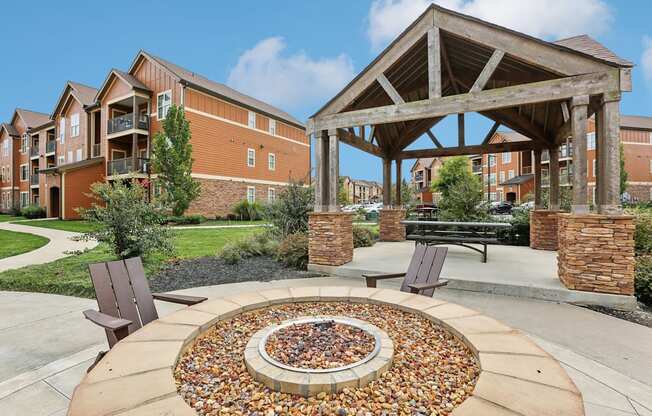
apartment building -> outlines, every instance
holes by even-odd
[[[430,158],[421,158],[416,160],[410,169],[411,175],[411,183],[415,192],[416,199],[422,204],[437,203],[438,199],[438,194],[432,192],[432,181],[436,178],[438,170],[440,169],[444,162],[445,158],[441,157],[434,157]]]
[[[50,116],[45,115],[25,128],[29,157],[27,161],[32,178],[25,184],[30,191],[28,201],[39,204],[47,210],[48,217],[78,218],[77,208],[90,205],[89,188],[92,183],[105,180],[132,179],[140,181],[157,194],[156,172],[152,172],[149,162],[153,136],[162,130],[162,123],[171,105],[183,106],[190,125],[194,161],[192,175],[201,185],[201,196],[189,207],[189,213],[211,216],[228,214],[237,202],[245,199],[262,202],[274,200],[278,192],[291,181],[308,181],[310,169],[310,147],[303,124],[283,111],[144,51],[139,51],[127,72],[112,68],[99,89],[72,82],[66,84]],[[22,131],[12,123],[1,131],[4,137],[21,137]]]
[[[347,195],[347,199],[353,204],[360,204],[373,203],[382,201],[382,185],[377,182],[357,179],[354,179],[348,176],[343,176],[343,185]]]

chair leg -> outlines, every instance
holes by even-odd
[[[91,366],[86,370],[87,373],[93,370],[93,369],[102,359],[108,352],[109,351],[103,351],[99,352]]]
[[[488,245],[486,244],[484,244],[483,257],[483,263],[487,263],[487,250]]]

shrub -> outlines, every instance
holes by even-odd
[[[285,238],[280,244],[278,248],[277,258],[281,263],[287,267],[293,267],[302,270],[306,270],[308,263],[308,237],[306,233],[296,233],[286,236]]]
[[[652,306],[652,256],[645,256],[641,257],[638,257],[636,263],[635,286],[635,294],[637,299],[641,302],[649,306]]]
[[[641,256],[652,255],[652,210],[644,208],[636,208],[632,209],[628,209],[626,212],[634,216],[635,234],[634,232],[635,248],[636,255]]]
[[[447,196],[442,195],[439,205],[439,219],[445,221],[480,221],[485,220],[488,216],[488,212],[486,202],[483,198],[482,184],[478,178],[470,175],[465,175],[447,188],[448,194]]]
[[[243,200],[238,203],[232,209],[236,219],[245,220],[257,220],[262,217],[263,209],[259,203],[255,202],[250,203],[248,200]]]
[[[369,227],[357,226],[353,226],[352,231],[353,229],[353,242],[354,248],[363,247],[370,247],[375,244],[375,240],[372,231]]]
[[[167,218],[167,223],[173,223],[179,225],[195,225],[200,224],[206,221],[206,218],[200,215],[187,215],[185,216],[172,216]]]
[[[29,219],[32,219],[43,218],[46,216],[46,212],[44,208],[43,208],[38,205],[33,204],[26,207],[22,209],[21,214],[23,216]]]
[[[289,186],[282,190],[279,194],[276,201],[266,207],[265,214],[265,218],[270,222],[274,229],[282,238],[290,234],[303,233],[308,233],[308,221],[309,215],[313,208],[314,201],[312,188],[303,186],[301,183],[291,182]]]
[[[225,263],[230,264],[236,264],[243,259],[240,248],[236,244],[232,243],[226,243],[223,247],[219,254],[219,256]]]
[[[109,245],[117,257],[122,258],[137,256],[145,256],[153,252],[170,253],[174,250],[171,242],[172,238],[169,228],[161,226],[163,217],[153,204],[146,202],[146,190],[136,181],[128,184],[122,181],[117,181],[112,183],[96,183],[91,186],[92,196],[99,202],[89,209],[79,209],[80,216],[92,223],[100,225],[97,229],[84,234],[81,239],[88,240],[94,239]]]
[[[229,264],[234,264],[245,258],[260,256],[275,256],[278,248],[278,242],[272,238],[269,233],[263,232],[241,238],[227,243],[217,255]]]
[[[21,215],[21,211],[19,208],[15,207],[11,207],[9,210],[9,214],[12,216],[19,216]]]

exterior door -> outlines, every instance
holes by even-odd
[[[50,205],[49,213],[49,217],[56,217],[61,218],[60,211],[60,191],[59,187],[51,187],[50,190],[49,207]]]

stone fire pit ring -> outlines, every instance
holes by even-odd
[[[391,366],[394,350],[394,345],[389,335],[376,326],[364,321],[348,317],[332,316],[314,316],[287,320],[279,324],[266,327],[254,334],[247,344],[244,355],[244,359],[247,369],[254,379],[262,383],[273,390],[293,394],[297,394],[307,397],[322,392],[337,393],[346,388],[361,387],[378,378]],[[281,330],[297,324],[316,323],[333,322],[361,329],[373,337],[374,345],[372,351],[360,360],[347,365],[331,368],[303,368],[287,365],[275,359],[268,354],[265,347],[270,336]]]
[[[469,348],[476,357],[481,370],[471,395],[449,413],[454,416],[492,415],[553,416],[581,416],[585,414],[581,394],[559,363],[524,334],[473,310],[438,299],[386,289],[376,289],[357,287],[297,287],[266,290],[214,299],[177,311],[147,325],[116,344],[76,388],[71,399],[68,416],[139,416],[165,414],[169,416],[197,416],[195,410],[188,405],[178,393],[174,375],[174,371],[181,356],[190,348],[198,337],[220,321],[230,319],[244,312],[286,303],[315,302],[345,302],[387,305],[419,315],[448,330]]]

